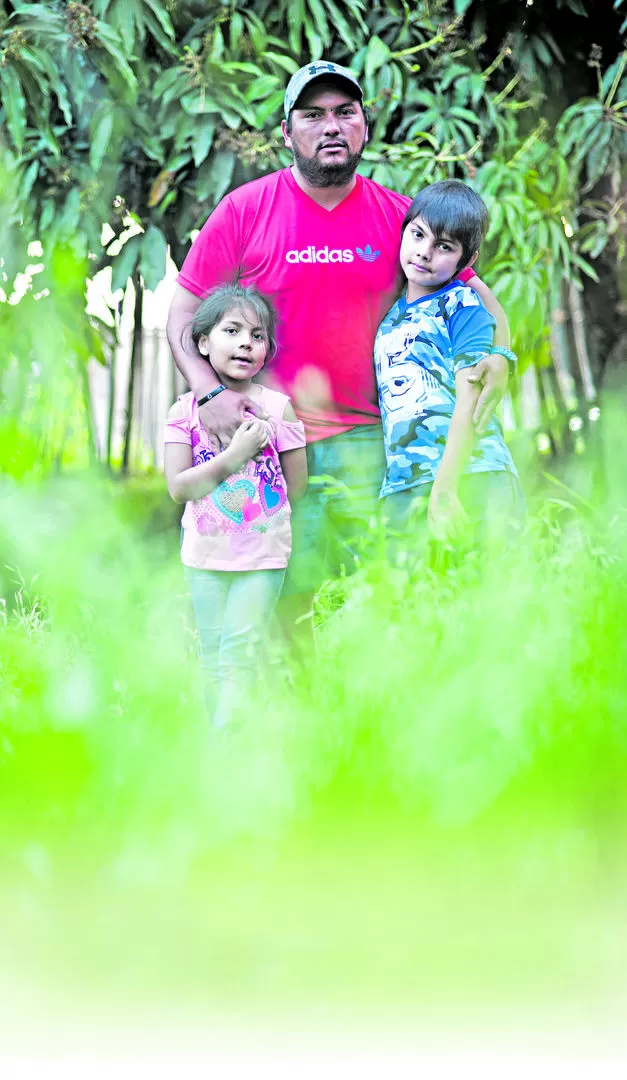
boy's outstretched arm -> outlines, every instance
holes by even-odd
[[[481,360],[472,371],[471,381],[476,382],[480,388],[473,416],[473,421],[478,435],[484,432],[495,410],[507,391],[509,372],[509,364],[505,356],[495,353]],[[477,292],[487,309],[496,321],[494,345],[510,348],[510,332],[507,317],[504,310],[492,291],[478,276],[474,275],[466,284]]]
[[[459,483],[469,461],[477,432],[473,422],[473,416],[480,393],[480,385],[476,382],[471,382],[470,378],[478,366],[462,369],[455,374],[456,401],[443,455],[433,484],[428,506],[428,520],[431,531],[436,538],[443,541],[454,541],[460,537],[468,523],[468,518],[459,497]]]

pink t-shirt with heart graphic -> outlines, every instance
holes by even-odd
[[[253,393],[268,414],[269,441],[259,461],[249,461],[242,470],[228,478],[202,499],[187,502],[182,518],[183,534],[181,556],[183,564],[198,569],[232,571],[243,571],[286,568],[291,550],[290,507],[279,457],[279,453],[305,446],[305,432],[301,421],[285,421],[282,417],[289,400],[285,395],[257,384]],[[170,410],[165,431],[165,442],[191,445],[194,466],[215,456],[198,415],[196,399],[191,392],[180,397]]]

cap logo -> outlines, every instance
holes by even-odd
[[[284,105],[285,118],[289,120],[289,115],[306,86],[315,79],[330,75],[343,80],[354,87],[360,100],[364,97],[356,76],[348,69],[342,66],[326,60],[319,60],[304,66],[292,75],[285,92]]]

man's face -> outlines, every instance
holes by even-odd
[[[354,174],[361,157],[368,135],[366,122],[360,103],[352,98],[348,91],[328,83],[318,82],[303,92],[291,114],[291,128],[289,132],[285,120],[282,125],[285,144],[293,152],[295,164],[307,181],[315,187],[329,187],[348,183]]]

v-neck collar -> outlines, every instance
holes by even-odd
[[[286,170],[288,183],[297,195],[306,200],[309,207],[312,207],[327,218],[337,213],[347,206],[353,198],[357,197],[357,194],[360,189],[363,182],[363,177],[357,173],[355,177],[355,184],[349,194],[344,198],[333,208],[327,209],[318,203],[299,186],[293,174],[291,167],[287,166]]]
[[[435,291],[416,298],[412,301],[408,301],[404,291],[399,300],[401,306],[401,310],[405,310],[428,301],[432,299],[448,292],[454,286],[463,284],[456,278],[453,279]]]

